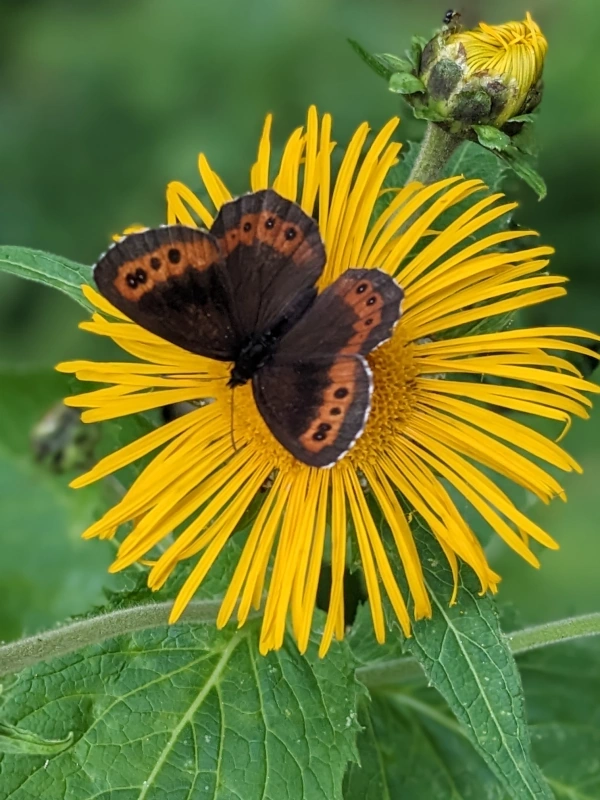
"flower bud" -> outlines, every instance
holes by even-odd
[[[473,30],[462,30],[456,14],[449,13],[445,19],[446,25],[423,49],[417,74],[424,87],[423,91],[408,98],[418,115],[436,121],[452,133],[468,136],[473,125],[485,125],[503,129],[510,135],[518,132],[521,126],[508,122],[515,117],[532,112],[541,100],[542,88],[541,77],[548,43],[528,12],[525,21],[493,26],[483,23]]]

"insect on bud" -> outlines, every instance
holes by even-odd
[[[421,54],[418,76],[425,90],[408,98],[418,115],[440,123],[451,133],[469,136],[472,125],[485,125],[503,129],[512,118],[532,112],[540,102],[542,94],[542,73],[547,47],[547,41],[529,13],[524,21],[492,26],[482,22],[474,30],[463,30],[460,21],[460,15],[451,10],[446,13],[442,30],[426,44]],[[504,132],[513,135],[521,129],[510,124]]]

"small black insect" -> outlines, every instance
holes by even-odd
[[[460,12],[453,9],[449,9],[445,14],[443,20],[443,25],[450,25],[455,22],[457,22],[460,17]]]

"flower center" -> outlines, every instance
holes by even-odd
[[[413,345],[408,341],[401,324],[396,329],[393,338],[368,356],[369,364],[373,372],[373,383],[374,387],[371,410],[364,433],[350,452],[348,458],[359,467],[363,463],[371,461],[387,448],[391,439],[397,438],[405,426],[415,402],[417,369],[413,353]]]

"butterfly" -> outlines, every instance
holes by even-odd
[[[371,407],[372,374],[365,356],[389,338],[399,317],[403,293],[392,277],[377,269],[350,269],[319,294],[315,286],[326,264],[326,253],[316,222],[294,203],[269,188],[242,196],[223,205],[209,231],[177,224],[132,233],[111,246],[94,267],[94,277],[100,292],[111,304],[144,329],[192,353],[232,364],[228,384],[232,389],[251,381],[256,406],[275,438],[297,459],[313,467],[329,467],[346,454],[363,432]]]

